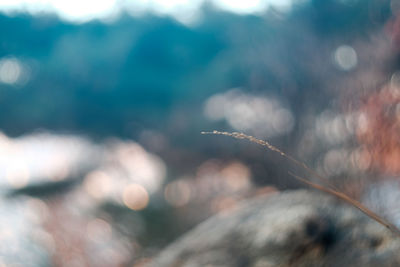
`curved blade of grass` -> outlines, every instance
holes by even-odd
[[[341,192],[337,189],[324,177],[320,175],[304,163],[283,152],[279,149],[266,141],[247,135],[243,133],[235,132],[223,132],[215,130],[211,132],[201,132],[201,134],[208,134],[229,136],[238,139],[246,139],[251,142],[256,143],[265,147],[272,151],[276,152],[293,163],[299,166],[304,169],[309,173],[317,177],[320,181],[325,182],[328,186],[323,186],[312,182],[306,179],[294,174],[290,172],[288,173],[296,179],[316,189],[332,195],[342,200],[358,209],[369,217],[385,227],[400,237],[400,229],[394,225],[387,221],[382,217],[378,215],[358,201],[345,194]]]
[[[320,185],[309,181],[306,179],[294,174],[290,172],[287,172],[296,179],[318,190],[325,192],[334,196],[344,201],[358,209],[371,218],[387,228],[399,236],[400,236],[400,229],[399,229],[394,225],[387,221],[383,218],[375,213],[371,210],[358,201],[352,198],[345,194],[329,188]]]
[[[205,134],[220,135],[229,136],[238,139],[246,139],[250,141],[251,142],[256,143],[263,146],[268,148],[270,150],[279,154],[283,157],[287,159],[298,166],[306,170],[307,172],[316,177],[321,181],[331,188],[338,190],[329,180],[319,174],[302,162],[285,153],[276,147],[272,145],[268,142],[243,133],[235,132],[229,133],[231,132],[224,132],[213,130],[215,131],[209,132],[201,132],[201,134]]]

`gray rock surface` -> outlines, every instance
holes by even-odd
[[[318,192],[303,190],[298,190],[259,197],[246,202],[233,210],[214,216],[198,226],[168,247],[150,264],[154,267],[191,267],[214,266],[223,267],[227,266],[238,267],[251,266],[258,267],[283,266],[400,266],[400,238],[356,209],[331,196]]]

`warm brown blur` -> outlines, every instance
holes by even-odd
[[[357,129],[357,137],[360,143],[365,146],[363,157],[371,157],[371,167],[375,168],[387,174],[395,175],[400,173],[400,104],[400,88],[394,82],[383,87],[380,91],[370,94],[360,108],[361,113]],[[397,74],[394,74],[394,79]]]

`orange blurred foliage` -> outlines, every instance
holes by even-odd
[[[363,151],[365,157],[371,157],[371,166],[387,174],[394,175],[400,174],[400,88],[394,85],[385,85],[382,89],[367,96],[360,108],[360,116],[358,122],[356,134],[358,140],[365,148]]]

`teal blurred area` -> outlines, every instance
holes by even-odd
[[[363,117],[353,107],[359,105],[359,97],[398,77],[398,33],[393,25],[398,9],[392,0],[311,0],[293,2],[289,9],[269,8],[254,14],[231,13],[206,4],[198,7],[202,15],[193,23],[186,24],[171,16],[148,12],[136,17],[125,11],[111,21],[93,20],[82,23],[67,22],[54,14],[0,13],[0,187],[4,197],[0,205],[0,213],[6,214],[0,220],[0,237],[13,245],[13,249],[0,249],[0,262],[8,266],[21,266],[28,262],[36,266],[141,266],[174,239],[210,215],[233,207],[242,200],[253,196],[301,186],[286,173],[290,165],[278,156],[248,143],[219,136],[200,135],[201,131],[219,130],[244,132],[269,141],[308,164],[326,176],[341,182],[349,177],[368,176],[369,164],[357,143],[356,132],[363,124]],[[354,179],[349,183],[353,186],[359,181]]]
[[[79,131],[98,137],[114,136],[135,137],[143,128],[167,129],[174,124],[172,114],[178,108],[189,111],[184,113],[192,123],[188,128],[198,131],[194,124],[205,123],[195,115],[202,112],[202,103],[211,95],[238,87],[257,93],[272,94],[281,98],[293,109],[297,108],[298,95],[307,95],[306,90],[324,90],[326,81],[340,74],[330,60],[332,50],[342,42],[348,43],[357,38],[362,38],[385,21],[390,15],[387,3],[373,10],[369,4],[355,2],[351,5],[333,1],[314,1],[295,8],[288,15],[271,9],[261,16],[252,15],[242,16],[205,8],[202,20],[192,27],[186,27],[170,17],[158,17],[151,14],[137,18],[124,14],[111,25],[95,21],[79,25],[65,23],[51,15],[32,17],[26,15],[4,16],[0,18],[1,39],[0,56],[5,60],[9,59],[17,63],[18,78],[3,78],[0,119],[3,131],[8,135],[15,136],[40,128],[59,131]]]

